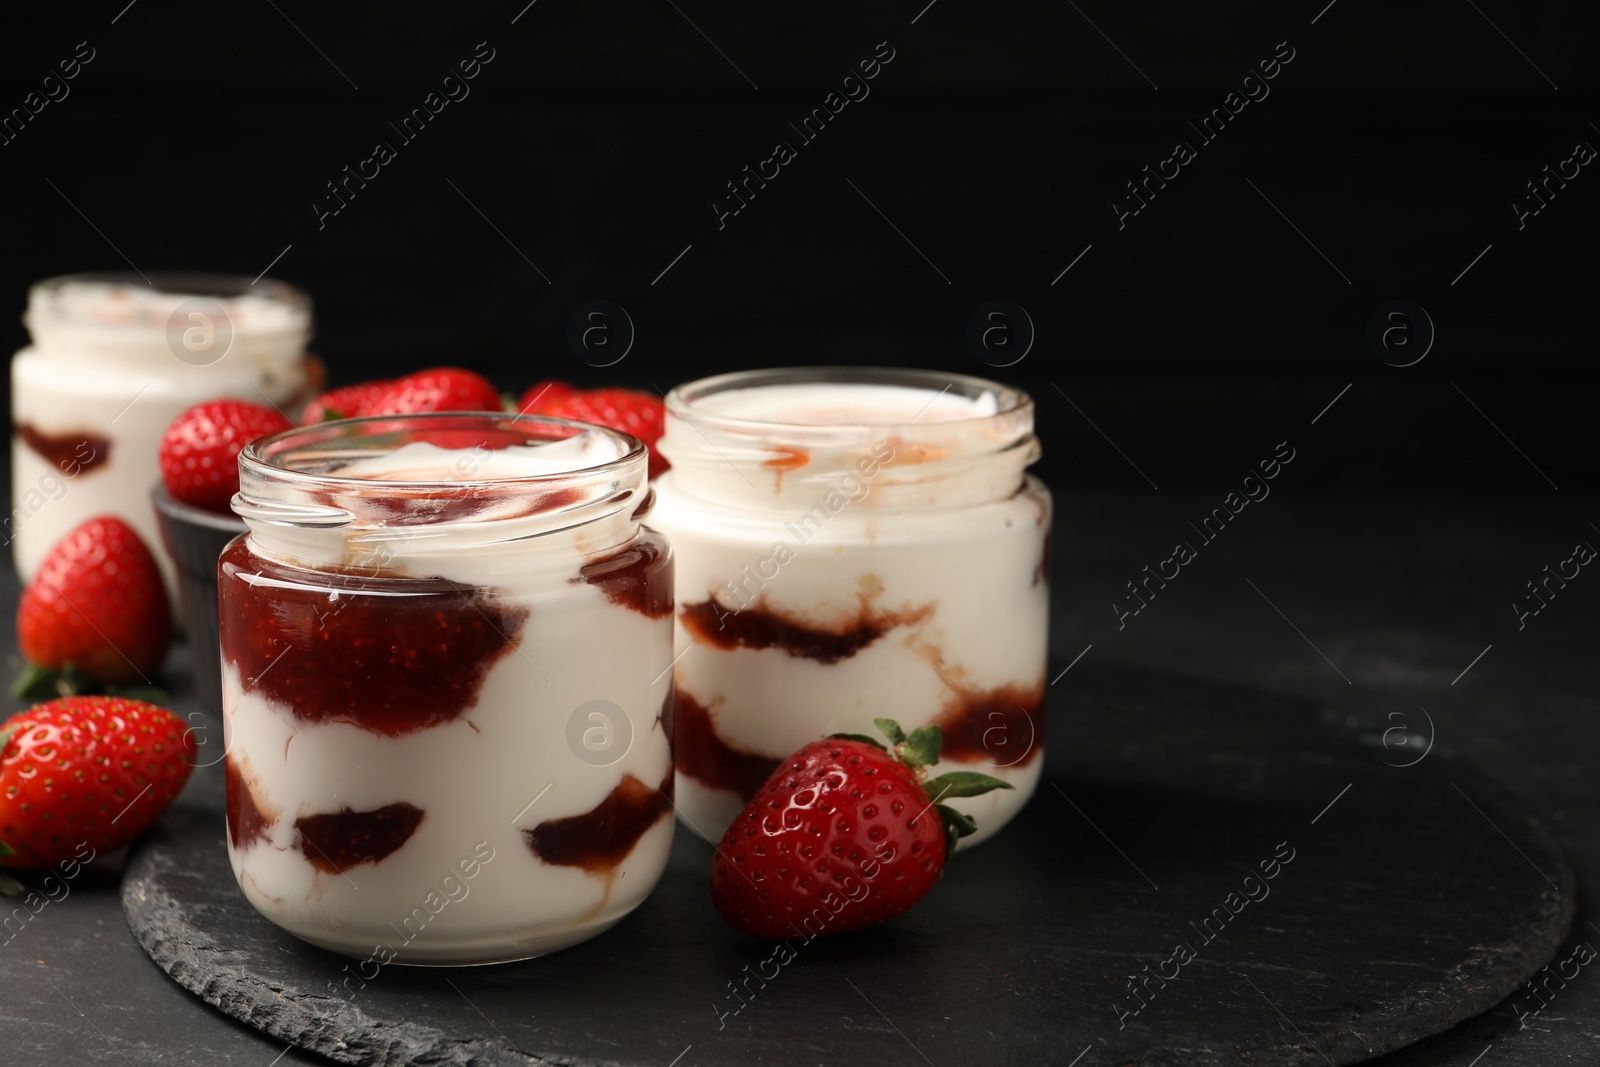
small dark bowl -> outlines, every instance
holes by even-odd
[[[181,614],[189,645],[196,695],[209,710],[220,712],[222,699],[217,570],[220,554],[233,539],[247,531],[244,522],[235,515],[220,515],[175,500],[160,483],[151,492],[165,548],[176,568]]]

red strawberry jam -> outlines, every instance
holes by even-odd
[[[647,528],[641,528],[638,535],[621,551],[582,566],[578,580],[600,588],[612,602],[654,618],[671,616],[674,604],[674,586],[670,547],[663,536]]]
[[[379,862],[400,848],[414,833],[424,818],[423,810],[405,802],[397,802],[372,811],[355,812],[347,807],[338,812],[300,816],[294,823],[299,835],[298,846],[312,866],[321,871],[341,874],[349,868]]]
[[[225,804],[227,827],[233,847],[237,850],[245,847],[256,840],[266,840],[270,826],[276,821],[279,813],[262,802],[257,795],[258,785],[249,773],[247,765],[234,754],[229,753],[225,761]]]
[[[713,599],[684,605],[679,615],[687,631],[698,642],[726,650],[740,647],[753,649],[780,648],[792,656],[808,658],[828,665],[852,656],[898,626],[914,625],[929,616],[933,606],[902,612],[884,612],[863,600],[855,617],[839,627],[824,627],[783,615],[759,602],[743,608],[729,608]]]
[[[944,740],[941,758],[952,762],[981,763],[1004,767],[1028,765],[1042,749],[1044,717],[1044,686],[1042,682],[1034,686],[1005,685],[991,690],[960,691],[933,722],[941,727]]]
[[[595,807],[586,813],[549,820],[523,832],[530,849],[546,863],[579,868],[591,874],[608,875],[624,860],[647,831],[671,811],[672,777],[670,772],[659,787],[645,783],[631,774],[625,774],[620,783]]]
[[[680,689],[676,693],[673,716],[676,733],[674,747],[676,770],[710,787],[730,791],[747,800],[755,794],[782,762],[778,759],[747,752],[730,746],[718,735],[709,709]]]
[[[441,579],[418,579],[321,573],[317,585],[306,584],[307,573],[254,556],[242,540],[224,551],[220,564],[220,612],[233,623],[223,629],[223,657],[238,673],[243,689],[279,705],[303,723],[347,722],[378,734],[397,736],[455,719],[473,706],[490,667],[515,647],[527,610],[505,604],[481,588]]]
[[[14,425],[14,435],[23,444],[62,472],[72,476],[88,471],[108,461],[110,457],[110,440],[103,435],[81,432],[62,434],[46,434],[26,422]]]

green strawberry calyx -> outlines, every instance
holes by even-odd
[[[0,896],[7,897],[21,897],[26,890],[25,885],[0,870]],[[0,841],[0,866],[4,865],[5,859],[14,854],[14,850]]]
[[[946,799],[978,796],[996,789],[1013,789],[1011,784],[993,776],[971,771],[947,772],[931,779],[927,778],[927,767],[938,762],[943,740],[941,727],[934,723],[917,729],[908,736],[894,719],[878,718],[873,721],[890,743],[886,750],[910,770],[921,784],[924,794],[939,814],[946,832],[947,856],[953,854],[960,838],[971,835],[977,828],[975,820],[969,815],[941,802]],[[841,733],[829,737],[866,743],[880,749],[887,747],[869,735]]]
[[[157,704],[166,704],[168,697],[165,691],[154,685],[126,685],[104,684],[78,670],[71,661],[66,661],[59,670],[29,662],[24,664],[9,692],[14,698],[36,703],[74,695],[91,695],[100,694],[128,699],[135,699]]]

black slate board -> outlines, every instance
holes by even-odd
[[[681,828],[663,884],[633,915],[599,939],[537,961],[471,969],[386,968],[362,989],[341,986],[346,960],[301,943],[256,915],[234,885],[224,852],[218,767],[164,818],[129,860],[123,884],[123,910],[139,943],[185,989],[276,1037],[349,1064],[523,1064],[1042,1063],[1192,1067],[1355,1063],[1439,1032],[1498,1003],[1553,956],[1574,916],[1575,879],[1544,827],[1480,772],[1420,748],[1382,742],[1383,717],[1371,708],[1367,729],[1331,730],[1313,705],[1211,684],[1081,664],[1050,689],[1047,776],[1032,804],[1006,832],[955,862],[938,888],[908,916],[873,931],[794,944],[795,958],[773,975],[772,946],[736,935],[712,911],[705,882],[711,848]],[[1285,841],[1295,856],[1209,943],[1194,928]],[[1185,941],[1197,956],[1139,1006],[1126,984],[1146,966],[1171,976],[1175,944]]]

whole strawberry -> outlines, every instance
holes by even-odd
[[[1010,784],[976,772],[953,772],[925,782],[925,767],[938,759],[943,734],[937,725],[920,728],[907,737],[893,720],[877,719],[876,724],[892,742],[892,752],[865,735],[839,735],[809,744],[785,761],[752,799],[724,835],[712,864],[712,901],[723,918],[737,930],[759,937],[779,940],[856,930],[892,919],[909,909],[933,887],[958,839],[975,831],[973,819],[937,801],[949,798],[975,796]]]
[[[292,428],[288,418],[270,408],[234,398],[204,402],[181,413],[168,427],[159,444],[159,461],[165,488],[175,499],[215,513],[230,514],[230,501],[239,488],[238,455],[245,445],[256,438]]]
[[[365,415],[405,414],[450,411],[503,411],[503,401],[493,384],[481,376],[460,368],[442,367],[421,371],[391,382],[362,405],[356,414]]]
[[[45,703],[11,717],[0,728],[0,856],[0,865],[28,869],[48,868],[74,855],[85,841],[96,853],[113,850],[140,835],[183,788],[194,761],[195,745],[183,720],[169,710],[141,701],[105,696],[70,696]]]
[[[160,573],[149,549],[127,523],[115,516],[98,516],[76,527],[51,549],[20,599],[17,615],[17,639],[23,655],[34,664],[60,671],[69,663],[96,680],[114,683],[146,681],[158,670],[165,657],[170,630],[170,614]]]
[[[646,392],[613,387],[560,394],[539,403],[531,413],[596,424],[634,435],[644,442],[649,452],[649,474],[653,479],[670,467],[655,446],[665,429],[664,402],[658,397]]]
[[[393,384],[390,379],[365,382],[328,391],[318,396],[308,403],[302,412],[301,421],[303,425],[358,416]]]
[[[573,386],[566,382],[558,380],[545,380],[536,383],[524,392],[517,405],[517,413],[534,415],[545,414],[544,408],[568,397],[577,392]]]

